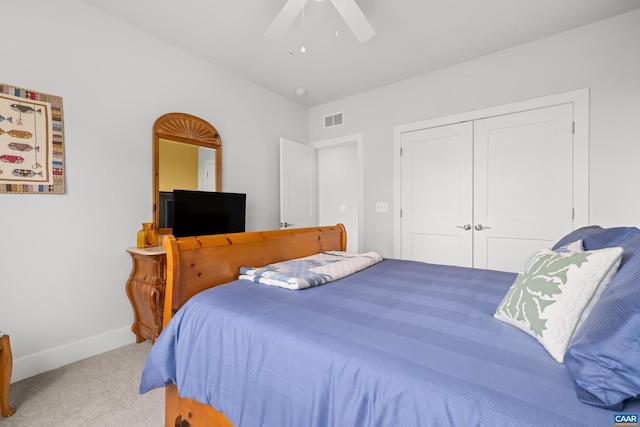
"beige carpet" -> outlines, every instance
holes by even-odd
[[[143,395],[138,394],[139,380],[146,356],[151,348],[150,341],[139,344],[131,344],[12,384],[10,390],[10,403],[17,410],[16,414],[8,418],[0,417],[0,427],[108,427],[121,426],[144,427],[162,427],[164,423],[164,390],[154,390]]]

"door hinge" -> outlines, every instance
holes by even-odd
[[[404,155],[403,154],[403,149],[404,148],[400,147],[400,156]]]
[[[575,208],[572,208],[572,220],[575,220]]]
[[[400,218],[404,217],[403,216],[403,211],[404,210],[400,209]]]
[[[575,122],[576,121],[572,122],[572,134],[575,134]]]

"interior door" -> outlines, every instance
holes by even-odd
[[[416,131],[403,134],[401,143],[402,195],[402,258],[440,264],[472,266],[473,184],[473,126],[471,122],[460,123]]]
[[[205,161],[205,186],[204,191],[216,191],[216,167],[215,160],[210,161]]]
[[[317,184],[316,161],[316,149],[307,145],[281,137],[280,145],[280,228],[297,228],[317,226]]]
[[[557,238],[573,230],[573,104],[555,106],[474,121],[474,267],[517,272],[529,256],[538,249],[553,245]]]

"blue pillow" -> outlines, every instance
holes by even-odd
[[[584,251],[596,250],[604,248],[619,246],[622,242],[640,234],[640,229],[633,227],[622,227],[604,228],[597,226],[588,226],[577,229],[568,234],[557,242],[552,249],[556,250],[561,247],[578,240],[583,240]]]
[[[640,397],[640,235],[636,235],[618,245],[624,249],[620,268],[607,287],[583,324],[574,336],[565,357],[565,364],[574,381],[578,398],[588,404],[618,411],[623,408],[625,400]]]

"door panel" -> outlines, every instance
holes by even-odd
[[[324,147],[317,150],[318,180],[318,223],[322,225],[330,225],[340,223],[344,225],[347,231],[347,251],[354,252],[359,252],[358,220],[359,216],[358,195],[360,189],[359,184],[357,162],[357,148],[356,143]]]
[[[281,228],[297,228],[317,226],[317,194],[316,151],[313,147],[281,137],[280,142],[280,215]]]
[[[402,258],[434,263],[468,266],[472,266],[472,232],[461,227],[472,222],[472,123],[461,123],[452,125],[406,133],[402,137]]]
[[[402,217],[401,222],[401,258],[429,262],[517,272],[532,253],[543,247],[550,246],[560,237],[573,229],[573,104],[555,106],[450,125],[408,132],[402,135],[401,180]],[[459,228],[468,224],[474,226],[470,231]]]
[[[205,161],[205,186],[204,191],[216,191],[216,165],[215,161]]]
[[[573,205],[573,137],[572,133],[573,111],[571,104],[556,106],[474,121],[474,225],[483,225],[482,231],[474,230],[474,267],[511,271],[518,271],[530,254],[543,247],[552,245],[558,238],[573,229],[572,209]]]

